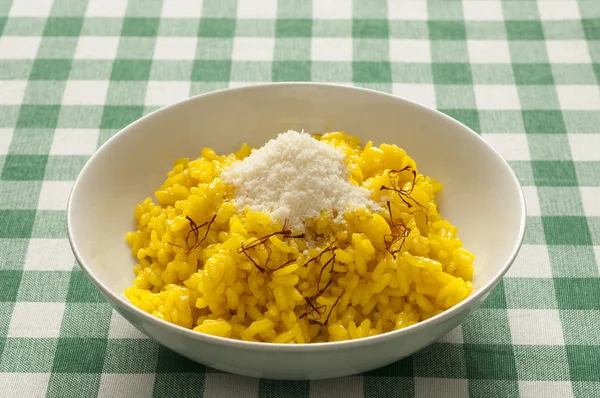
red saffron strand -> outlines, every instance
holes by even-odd
[[[190,230],[187,234],[185,239],[186,247],[185,248],[181,246],[171,242],[166,242],[170,245],[176,247],[186,250],[186,255],[190,254],[199,248],[199,247],[206,239],[209,233],[211,227],[216,217],[214,214],[210,221],[204,223],[200,225],[196,224],[191,217],[187,216],[186,217],[190,224]],[[204,227],[206,227],[205,234],[201,240],[200,237],[199,230]],[[190,244],[191,237],[193,242],[194,243]]]
[[[387,205],[390,217],[390,227],[393,233],[384,235],[384,244],[388,252],[395,258],[397,253],[400,252],[404,243],[406,238],[409,236],[411,229],[401,222],[397,223],[394,220],[390,201],[387,201]],[[393,250],[392,247],[395,244],[400,241],[401,241],[400,245],[398,249]]]
[[[240,254],[244,254],[260,272],[274,271],[292,263],[297,259],[294,258],[277,267],[271,269],[268,265],[272,251],[266,245],[270,237],[275,236],[281,236],[285,238],[293,239],[304,238],[305,234],[301,234],[293,235],[291,230],[287,228],[287,218],[281,230],[258,238],[248,245],[243,241],[237,251]],[[267,250],[268,253],[266,262],[264,268],[258,265],[256,261],[252,258],[248,252],[250,249],[263,250]],[[263,245],[263,249],[259,248]]]
[[[390,179],[391,188],[381,184],[380,191],[387,190],[397,193],[402,202],[409,208],[412,208],[415,204],[419,209],[416,211],[423,213],[427,218],[428,208],[420,203],[411,196],[415,186],[418,181],[416,170],[412,169],[411,166],[407,166],[399,170],[391,170],[387,172]],[[411,171],[413,178],[409,189],[405,189],[398,186],[401,172]]]
[[[326,253],[334,253],[330,259],[322,266],[316,283],[317,293],[309,297],[304,297],[306,303],[305,312],[300,315],[299,320],[312,315],[312,319],[308,319],[321,325],[325,324],[317,321],[322,316],[326,309],[325,305],[318,307],[315,306],[314,302],[331,286],[334,281],[333,276],[322,289],[320,288],[322,276],[325,270],[331,265],[330,270],[330,274],[334,274],[334,268],[336,256],[334,252],[337,248],[335,242],[332,242],[316,256],[308,260],[304,265],[305,266],[313,262],[319,264],[322,256]],[[317,315],[313,315],[316,311]],[[322,312],[319,310],[323,308]]]

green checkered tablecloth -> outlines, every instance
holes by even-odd
[[[334,1],[252,0],[13,0],[0,0],[0,397],[146,397],[202,396],[207,397],[377,397],[381,396],[438,397],[600,397],[600,73],[600,0],[579,1],[421,0]],[[350,84],[394,93],[441,110],[479,132],[509,161],[523,185],[528,207],[528,227],[522,252],[505,278],[467,322],[438,342],[411,357],[376,371],[342,379],[310,382],[257,380],[223,373],[186,360],[146,338],[120,317],[85,277],[70,251],[65,228],[66,200],[77,174],[93,152],[120,128],[160,106],[211,90],[269,81],[318,81]]]

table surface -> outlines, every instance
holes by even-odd
[[[288,0],[121,1],[117,0],[0,0],[0,397],[92,396],[317,397],[401,396],[546,397],[600,397],[600,34],[600,1],[373,1],[368,4],[350,0],[299,2]],[[82,273],[70,250],[65,229],[66,199],[75,178],[92,153],[119,129],[148,112],[186,97],[217,89],[269,81],[319,81],[349,84],[393,93],[436,108],[475,129],[507,159],[523,185],[528,207],[528,227],[522,251],[508,274],[479,309],[459,329],[414,356],[372,372],[343,379],[310,382],[257,380],[223,373],[189,361],[147,339],[117,315]]]

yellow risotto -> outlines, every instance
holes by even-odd
[[[149,197],[135,208],[136,231],[127,234],[126,239],[136,260],[134,284],[123,292],[133,305],[163,320],[202,333],[242,340],[275,343],[311,343],[355,339],[401,329],[436,315],[464,300],[472,292],[473,254],[463,248],[455,227],[438,213],[436,194],[442,190],[441,182],[418,173],[415,162],[399,146],[384,144],[375,147],[370,141],[363,147],[358,139],[339,131],[310,137],[341,152],[347,179],[353,187],[369,190],[366,197],[373,206],[347,207],[342,210],[321,210],[318,216],[303,220],[303,224],[294,224],[251,206],[240,207],[235,195],[243,189],[225,181],[222,175],[225,170],[253,155],[252,149],[245,144],[235,153],[220,156],[207,147],[196,160],[178,159],[163,185],[155,193],[155,200]]]

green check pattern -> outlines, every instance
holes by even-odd
[[[392,396],[425,397],[600,397],[600,54],[600,1],[402,0],[320,0],[298,2],[291,0],[0,0],[0,397],[184,397],[369,397]],[[342,379],[310,382],[257,380],[223,373],[191,362],[152,342],[122,319],[83,275],[69,247],[65,227],[66,200],[75,178],[92,153],[122,127],[158,107],[211,90],[270,81],[319,81],[355,85],[397,94],[435,108],[467,124],[491,143],[510,163],[524,187],[528,209],[528,228],[523,249],[509,273],[468,321],[435,344],[409,358],[375,371]]]

